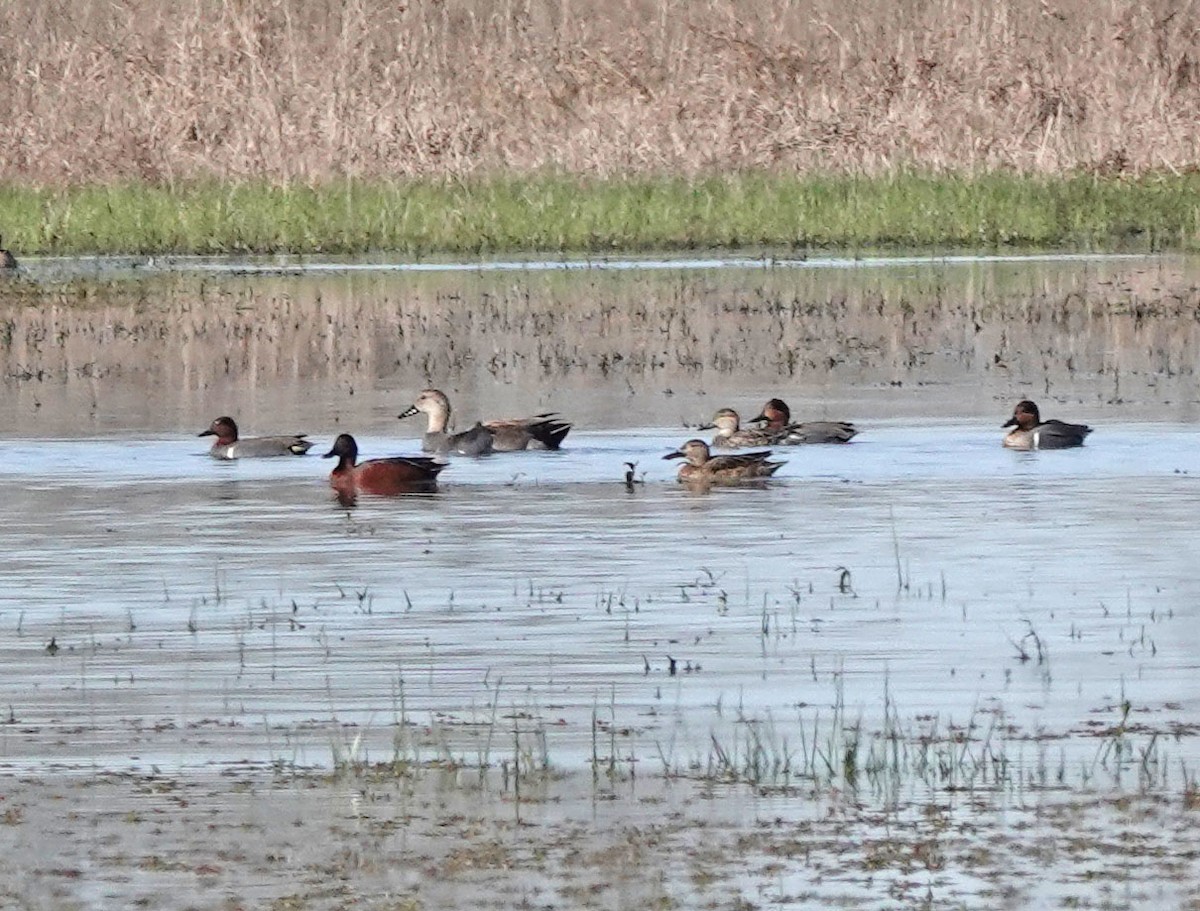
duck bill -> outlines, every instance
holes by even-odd
[[[711,423],[705,423],[697,426],[696,430],[707,430],[716,429],[716,424],[709,422]]]
[[[662,458],[665,460],[669,460],[681,458],[685,458],[686,457],[684,453],[680,451],[676,451],[665,455]]]
[[[1018,423],[1015,417],[1008,419],[1008,421],[1001,425],[1001,429],[1018,426]]]
[[[751,419],[746,423],[752,423],[769,422],[769,418],[764,414],[761,414]]]
[[[408,407],[405,411],[398,415],[398,418],[406,418],[415,415],[419,413],[419,409],[414,405]]]
[[[331,449],[330,451],[321,456],[321,458],[330,458],[334,457],[338,454],[335,449]]]
[[[197,434],[198,437],[213,436],[217,435],[215,431],[211,428]]]

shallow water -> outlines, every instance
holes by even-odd
[[[813,756],[861,737],[864,745],[967,742],[945,775],[895,762],[909,796],[962,781],[997,788],[1185,787],[1199,758],[1198,725],[1200,436],[1196,263],[1185,259],[903,264],[891,266],[546,273],[167,275],[15,292],[0,303],[5,330],[0,584],[1,765],[12,771],[221,768],[244,761],[326,767],[340,761],[437,760],[494,765],[539,759],[568,772],[606,764],[630,773],[732,778],[773,786],[847,773],[837,756],[822,773]],[[319,455],[337,432],[353,431],[365,457],[417,451],[420,424],[394,417],[429,383],[450,390],[462,420],[556,409],[577,423],[563,450],[452,460],[437,494],[337,503]],[[862,432],[850,445],[789,448],[777,478],[761,486],[695,491],[677,484],[667,454],[722,405],[753,414],[769,395],[787,398],[796,416],[854,420]],[[227,411],[250,433],[307,430],[318,445],[308,457],[222,463],[207,458],[197,432]],[[1097,429],[1081,450],[1018,454],[1000,448],[1000,424],[1020,397],[1038,398],[1046,415],[1091,422]],[[758,747],[776,768],[764,772],[749,755]],[[636,462],[633,490],[623,483],[624,462]]]
[[[11,438],[148,437],[195,432],[219,413],[233,413],[250,433],[292,428],[328,435],[343,429],[401,439],[412,435],[394,419],[424,385],[446,388],[462,419],[559,409],[586,430],[679,429],[729,405],[756,411],[767,397],[781,394],[802,417],[960,419],[989,428],[1008,417],[1014,399],[1028,395],[1084,421],[1200,421],[1195,369],[1200,342],[1194,262],[1183,258],[1138,258],[1025,262],[903,262],[894,266],[791,268],[780,265],[714,269],[411,273],[380,271],[246,275],[203,272],[116,274],[107,280],[9,284],[0,304],[0,338],[6,394],[0,404],[0,421]]]
[[[196,455],[203,445],[183,440],[10,442],[6,461],[5,590],[22,592],[0,614],[5,647],[7,702],[30,736],[7,738],[7,759],[20,763],[55,758],[45,739],[66,725],[79,758],[118,765],[130,757],[123,736],[131,725],[165,722],[181,728],[215,719],[244,727],[259,749],[237,742],[235,757],[279,758],[280,744],[256,736],[265,724],[289,731],[287,759],[329,761],[328,736],[295,733],[310,718],[373,727],[385,746],[400,708],[420,719],[486,720],[495,703],[553,724],[554,759],[578,765],[591,751],[591,717],[598,705],[634,730],[628,750],[647,755],[669,741],[702,752],[725,704],[742,716],[796,718],[799,706],[828,706],[841,686],[846,704],[877,725],[885,692],[908,717],[934,715],[964,723],[975,710],[1001,711],[1024,731],[1069,731],[1095,715],[1115,723],[1118,704],[1127,697],[1154,723],[1188,691],[1197,645],[1193,612],[1200,590],[1192,565],[1200,540],[1192,515],[1200,470],[1200,428],[1159,424],[1105,428],[1078,451],[1022,454],[1000,449],[996,432],[950,422],[919,429],[877,421],[851,446],[790,449],[778,479],[760,488],[693,491],[670,480],[674,464],[660,460],[676,436],[648,430],[624,433],[575,431],[568,450],[453,461],[437,494],[391,499],[363,497],[354,509],[339,507],[323,477],[329,463],[312,457],[221,463]],[[224,758],[208,736],[138,753],[139,761],[173,765]],[[1048,663],[1020,663],[1013,645],[1032,629],[1046,646]],[[636,461],[642,482],[631,493],[620,480],[623,460]],[[368,454],[404,448],[370,435],[360,443]],[[1195,705],[1187,699],[1170,718],[1193,724]],[[62,652],[43,653],[52,636]]]
[[[966,721],[977,710],[1002,712],[1024,731],[1068,731],[1128,700],[1157,719],[1171,702],[1182,725],[1195,722],[1189,675],[1196,643],[1193,502],[1199,470],[1192,262],[1141,258],[869,263],[870,269],[768,266],[570,274],[332,274],[118,277],[74,303],[9,302],[3,529],[5,598],[0,614],[12,716],[44,734],[68,725],[79,756],[102,764],[132,761],[124,737],[129,725],[223,720],[245,729],[235,754],[329,761],[328,736],[302,737],[293,729],[310,718],[364,725],[385,745],[398,714],[474,721],[506,708],[555,724],[553,755],[570,764],[591,750],[591,716],[600,704],[631,731],[630,751],[657,752],[665,741],[702,753],[728,704],[742,716],[787,718],[838,698],[866,720],[881,718],[885,691],[904,714]],[[393,417],[426,382],[448,387],[464,413],[556,409],[577,422],[564,451],[454,461],[438,494],[337,506],[323,480],[330,464],[314,457],[337,431],[353,430],[365,456],[413,452],[420,425]],[[720,404],[753,412],[769,393],[789,397],[798,416],[855,419],[863,431],[851,445],[789,449],[778,479],[758,489],[691,491],[672,482],[675,465],[661,459]],[[246,432],[307,429],[319,445],[308,458],[214,463],[192,432],[218,412],[236,412]],[[1046,410],[1100,427],[1083,450],[1019,455],[999,448],[999,426],[1014,399],[1037,394]],[[148,749],[155,762],[188,764],[225,758],[211,737]],[[34,734],[7,739],[9,761],[51,759],[56,749]],[[621,483],[624,461],[637,463],[635,489]],[[1043,662],[1016,659],[1040,639]],[[262,731],[287,731],[286,748]]]

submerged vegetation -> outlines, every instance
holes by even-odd
[[[591,179],[553,176],[453,181],[344,181],[317,185],[207,182],[169,186],[136,183],[55,189],[11,187],[0,193],[0,224],[17,254],[362,253],[387,250],[407,255],[535,252],[598,253],[711,248],[804,251],[822,248],[923,247],[948,248],[1047,247],[1072,248],[1192,249],[1200,247],[1200,174],[1110,180],[1093,176],[1039,177],[999,174],[970,177],[908,173],[876,177],[775,175],[759,173],[724,177]]]
[[[904,896],[902,907],[1005,907],[1052,891],[1065,907],[1089,907],[1100,878],[1175,908],[1194,895],[1196,779],[1192,726],[1182,704],[1151,702],[1125,691],[1123,670],[1154,671],[1171,659],[1144,652],[1134,665],[1095,661],[1148,626],[1174,627],[1151,589],[1128,592],[1123,610],[1101,606],[1079,625],[1036,606],[1040,634],[1055,640],[1066,680],[1012,691],[998,680],[975,683],[981,655],[936,621],[981,632],[1000,664],[1017,668],[993,622],[958,612],[955,587],[843,565],[808,580],[751,592],[727,568],[701,566],[632,590],[538,583],[525,576],[488,588],[486,598],[346,580],[261,598],[240,588],[240,570],[218,566],[201,590],[165,588],[157,602],[134,615],[30,617],[29,630],[17,629],[13,662],[82,680],[91,700],[117,710],[73,711],[72,742],[40,704],[49,688],[27,687],[8,711],[5,760],[18,767],[52,749],[60,774],[26,775],[0,821],[16,845],[0,859],[0,898],[54,892],[62,901],[100,885],[130,906],[155,885],[203,881],[295,909],[377,908],[462,906],[466,897],[498,894],[587,896],[587,906],[699,907],[698,895],[724,897],[721,907],[759,907],[740,895],[779,897],[782,908],[881,908],[880,896]],[[912,710],[894,695],[912,669],[857,683],[838,647],[814,631],[820,619],[852,624],[866,651],[897,633],[879,599],[893,596],[906,619],[931,629],[930,642],[956,642],[941,660],[962,664],[962,686],[984,691],[966,712]],[[588,630],[591,643],[608,650],[612,670],[597,672],[557,631],[527,649],[525,632],[550,623]],[[1073,706],[1078,669],[1112,695],[1049,721],[1060,695]],[[767,702],[745,686],[761,655],[771,656]],[[476,653],[464,650],[481,624],[505,621]],[[48,694],[60,712],[75,709],[84,687]],[[33,655],[27,643],[57,631],[62,651]],[[91,814],[93,825],[57,832],[62,813]],[[667,639],[681,625],[718,630],[703,636]],[[51,865],[37,859],[52,837],[62,860]],[[184,686],[163,701],[161,673]],[[1080,616],[1084,597],[1054,608]],[[989,600],[1005,614],[1014,608],[1003,593]],[[286,701],[272,706],[268,692],[278,686]],[[136,754],[114,765],[112,749]],[[1090,658],[1070,669],[1071,652]],[[537,657],[552,640],[556,655]]]

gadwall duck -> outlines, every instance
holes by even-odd
[[[7,249],[3,247],[3,241],[0,236],[0,269],[9,270],[18,268],[18,263],[14,255]]]
[[[685,459],[686,463],[680,467],[677,478],[681,481],[698,481],[707,482],[736,481],[771,477],[785,462],[767,461],[772,454],[770,450],[715,456],[711,455],[708,444],[698,438],[686,441],[677,451],[664,455],[664,459]]]
[[[852,423],[836,421],[816,421],[791,423],[789,406],[779,398],[773,398],[765,404],[760,414],[749,423],[765,422],[763,430],[778,435],[772,441],[772,445],[791,445],[837,443],[848,443],[858,432]]]
[[[239,439],[237,425],[233,418],[225,415],[214,420],[208,429],[197,435],[218,437],[208,452],[214,458],[225,460],[252,457],[269,457],[293,455],[302,456],[312,447],[313,443],[305,439],[305,434]]]
[[[467,455],[482,455],[494,451],[516,451],[528,448],[558,450],[571,428],[571,424],[562,420],[554,413],[543,413],[524,419],[478,422],[468,430],[455,434],[447,433],[451,409],[447,396],[437,388],[423,390],[414,403],[397,417],[404,418],[420,413],[426,414],[428,421],[422,444],[423,452],[450,452]]]
[[[355,439],[350,434],[340,434],[335,440],[331,449],[323,458],[338,457],[339,461],[330,476],[330,483],[343,502],[352,502],[359,492],[384,496],[436,490],[436,477],[447,465],[425,456],[401,456],[373,459],[357,463],[358,447]]]
[[[716,412],[711,422],[698,426],[699,430],[716,429],[717,433],[712,440],[711,447],[719,449],[735,449],[745,447],[774,445],[781,433],[758,428],[741,428],[739,414],[731,408],[722,408]]]
[[[1057,420],[1041,421],[1038,405],[1029,400],[1022,400],[1015,407],[1013,415],[1001,428],[1014,428],[1003,438],[1004,447],[1020,450],[1059,449],[1082,446],[1087,435],[1092,432],[1092,428],[1082,424],[1072,424]]]

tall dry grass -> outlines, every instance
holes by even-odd
[[[997,3],[984,0],[609,0],[182,0],[6,0],[0,43],[0,78],[7,91],[0,151],[0,181],[50,184],[137,179],[165,182],[211,176],[321,181],[342,176],[454,176],[549,170],[596,175],[721,172],[746,169],[880,172],[896,168],[1060,172],[1082,168],[1110,174],[1193,169],[1200,158],[1200,17],[1196,0],[1013,0]]]

